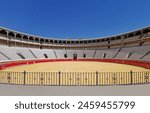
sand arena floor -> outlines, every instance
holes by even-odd
[[[25,71],[30,72],[59,72],[57,71],[66,72],[97,72],[95,71],[102,72],[128,72],[132,70],[132,71],[137,72],[146,71],[150,71],[150,70],[139,67],[128,65],[119,64],[113,63],[95,62],[86,62],[78,61],[80,62],[68,61],[70,62],[67,61],[63,62],[54,62],[42,63],[26,65],[18,66],[9,68],[3,71],[21,72]]]
[[[38,85],[48,85],[55,86],[53,85],[62,86],[83,86],[81,85],[87,86],[108,85],[135,84],[144,83],[148,83],[150,82],[150,78],[149,74],[150,70],[139,67],[128,65],[118,64],[114,63],[94,62],[73,61],[66,61],[64,62],[54,62],[42,63],[26,65],[18,66],[9,68],[5,70],[2,71],[5,71],[1,73],[0,80],[1,83],[14,84]],[[132,77],[130,72],[132,69]],[[22,73],[26,70],[26,74]]]

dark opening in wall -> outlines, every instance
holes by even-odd
[[[84,44],[87,44],[87,41],[84,41]]]
[[[67,54],[64,54],[64,58],[67,58]]]
[[[105,39],[102,39],[101,42],[105,42]]]
[[[112,36],[111,41],[115,40],[115,37],[113,37]],[[109,39],[109,41],[110,41],[110,40]]]
[[[130,33],[128,36],[128,38],[134,37],[134,33]]]
[[[127,35],[124,35],[124,39],[128,38],[127,37]]]
[[[76,60],[77,60],[77,54],[73,54],[73,59]]]
[[[135,36],[138,36],[142,34],[141,31],[139,31],[135,33]]]
[[[62,42],[63,41],[59,40],[59,44],[62,44]]]
[[[74,44],[76,42],[72,41],[71,40],[71,44]]]
[[[79,41],[76,41],[76,44],[79,44]]]
[[[34,42],[34,38],[33,37],[29,37],[29,42]]]
[[[54,40],[54,43],[57,43],[57,40]]]
[[[63,41],[63,44],[66,44],[66,41]]]
[[[92,43],[95,43],[96,41],[97,40],[92,40]]]
[[[37,38],[35,38],[35,43],[39,43],[39,39]]]
[[[16,34],[16,40],[22,40],[22,36],[20,34]]]
[[[119,36],[115,38],[117,39],[115,40],[120,40],[121,38],[121,36]]]
[[[1,36],[3,36],[7,37],[7,32],[5,30],[1,30],[0,33]]]
[[[83,41],[80,41],[81,44],[83,44]]]
[[[103,56],[104,59],[106,57],[106,53],[104,53]]]
[[[89,40],[88,39],[88,43],[91,43],[93,41]]]
[[[145,34],[149,32],[150,32],[150,29],[145,29],[144,31],[143,29],[143,34]]]
[[[47,54],[44,53],[44,57],[47,58],[48,58]]]
[[[50,43],[53,43],[53,40],[50,40]]]
[[[84,52],[83,57],[86,58],[86,54]]]
[[[10,39],[14,39],[15,38],[15,34],[12,32],[11,32],[8,34],[9,38]]]
[[[24,35],[23,37],[23,41],[29,42],[28,41],[28,36]]]
[[[47,43],[48,45],[49,41],[48,38],[47,40],[46,38],[45,43]]]
[[[98,44],[100,41],[101,40],[97,40]]]
[[[43,44],[45,42],[44,39],[40,39],[40,44]]]

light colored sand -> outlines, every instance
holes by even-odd
[[[133,84],[142,83],[146,83],[150,82],[150,76],[147,77],[148,73],[146,73],[150,70],[139,67],[127,65],[117,64],[113,63],[95,62],[75,62],[71,61],[69,62],[56,62],[42,63],[29,65],[25,65],[13,67],[5,70],[3,70],[7,72],[2,72],[0,78],[0,82],[3,83],[19,84],[38,85],[94,85],[92,86],[98,85],[102,85],[131,84],[131,80]],[[132,80],[131,77],[131,72],[130,74],[131,69],[134,73],[132,75]],[[25,76],[24,73],[21,73],[25,70],[27,72]],[[61,70],[61,74],[57,73]],[[43,72],[41,73],[36,73],[38,72]],[[44,73],[46,72],[51,72],[49,73]],[[114,72],[118,72],[119,73],[114,73]],[[95,73],[98,72],[98,74]],[[69,72],[67,73],[64,72]],[[106,72],[104,73],[101,72]],[[24,82],[25,79],[25,84]]]
[[[25,70],[28,72],[59,72],[57,71],[66,72],[97,72],[95,71],[102,72],[129,72],[130,70],[139,72],[144,71],[150,71],[150,70],[139,67],[129,65],[125,65],[112,63],[96,62],[50,62],[48,63],[43,63],[28,65],[24,65],[10,68],[5,70],[5,71],[22,72]]]

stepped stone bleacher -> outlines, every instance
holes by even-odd
[[[74,54],[76,54],[78,58],[82,58],[101,59],[122,59],[137,60],[141,60],[150,61],[150,27],[147,27],[142,29],[127,33],[115,36],[110,37],[87,40],[86,39],[82,40],[83,39],[77,40],[58,40],[46,38],[25,34],[12,30],[11,30],[4,28],[0,28],[0,62],[7,61],[29,59],[47,59],[45,58],[54,59],[73,58]]]
[[[73,58],[73,54],[77,54],[78,58],[98,58],[113,59],[113,58],[117,59],[121,59],[144,60],[150,60],[150,54],[145,55],[150,51],[150,45],[146,45],[148,46],[131,47],[116,49],[92,50],[64,50],[46,49],[42,49],[24,48],[14,47],[0,46],[0,59],[1,61],[6,60],[18,60],[23,58],[18,55],[19,54],[20,54],[26,59],[42,59],[47,58],[54,59],[58,58],[60,59],[65,58],[65,53],[67,56],[67,58]],[[55,54],[56,52],[56,56]]]

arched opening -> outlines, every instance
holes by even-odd
[[[13,32],[9,32],[8,35],[9,39],[15,39],[15,34]]]
[[[100,42],[100,40],[97,40],[97,42]]]
[[[117,36],[116,39],[117,40],[121,40],[121,36]]]
[[[101,39],[101,42],[105,42],[105,39]]]
[[[128,36],[126,35],[125,35],[123,36],[125,40]]]
[[[97,43],[98,40],[95,39],[95,43]]]
[[[60,39],[59,44],[62,44],[62,41]]]
[[[93,41],[89,40],[88,39],[88,43],[91,43]]]
[[[23,37],[23,41],[28,41],[28,38],[25,34]]]
[[[5,30],[1,30],[0,32],[0,36],[7,37],[7,32]]]
[[[110,42],[116,39],[115,38],[115,37],[113,37],[104,39],[105,41],[104,42],[108,43],[106,44],[110,44]],[[111,39],[112,39],[113,40],[111,40]]]
[[[45,43],[49,44],[49,40],[47,39],[46,38]]]
[[[77,44],[80,44],[80,41],[76,41]]]
[[[53,43],[53,40],[50,40],[50,43]]]
[[[150,32],[150,29],[145,29],[144,31],[143,29],[143,34],[146,34]]]
[[[128,38],[134,37],[134,33],[130,33],[128,36]]]
[[[135,33],[135,36],[138,36],[142,34],[141,31],[139,31]]]
[[[97,40],[92,40],[92,43],[95,43],[96,41]]]
[[[0,33],[0,37],[8,38],[7,37],[7,32],[5,30],[1,30]],[[9,44],[8,43],[7,40],[0,40],[0,44],[5,45]]]
[[[110,41],[111,39],[110,38],[106,38],[105,41]]]
[[[34,42],[34,38],[33,37],[29,37],[29,42]]]
[[[16,34],[16,40],[22,40],[22,36],[20,34]]]
[[[44,43],[44,39],[40,39],[40,43],[43,44]]]
[[[63,41],[63,44],[66,44],[66,41]]]
[[[87,44],[87,41],[84,41],[84,44]]]
[[[67,44],[70,44],[70,41],[67,41]]]
[[[71,44],[74,44],[76,42],[72,41],[71,40]]]
[[[39,38],[35,38],[35,43],[39,43]]]
[[[81,44],[83,44],[83,41],[80,41]]]
[[[115,39],[115,37],[113,37],[112,36],[111,41],[114,41]]]
[[[55,40],[54,43],[57,43],[57,40]]]

